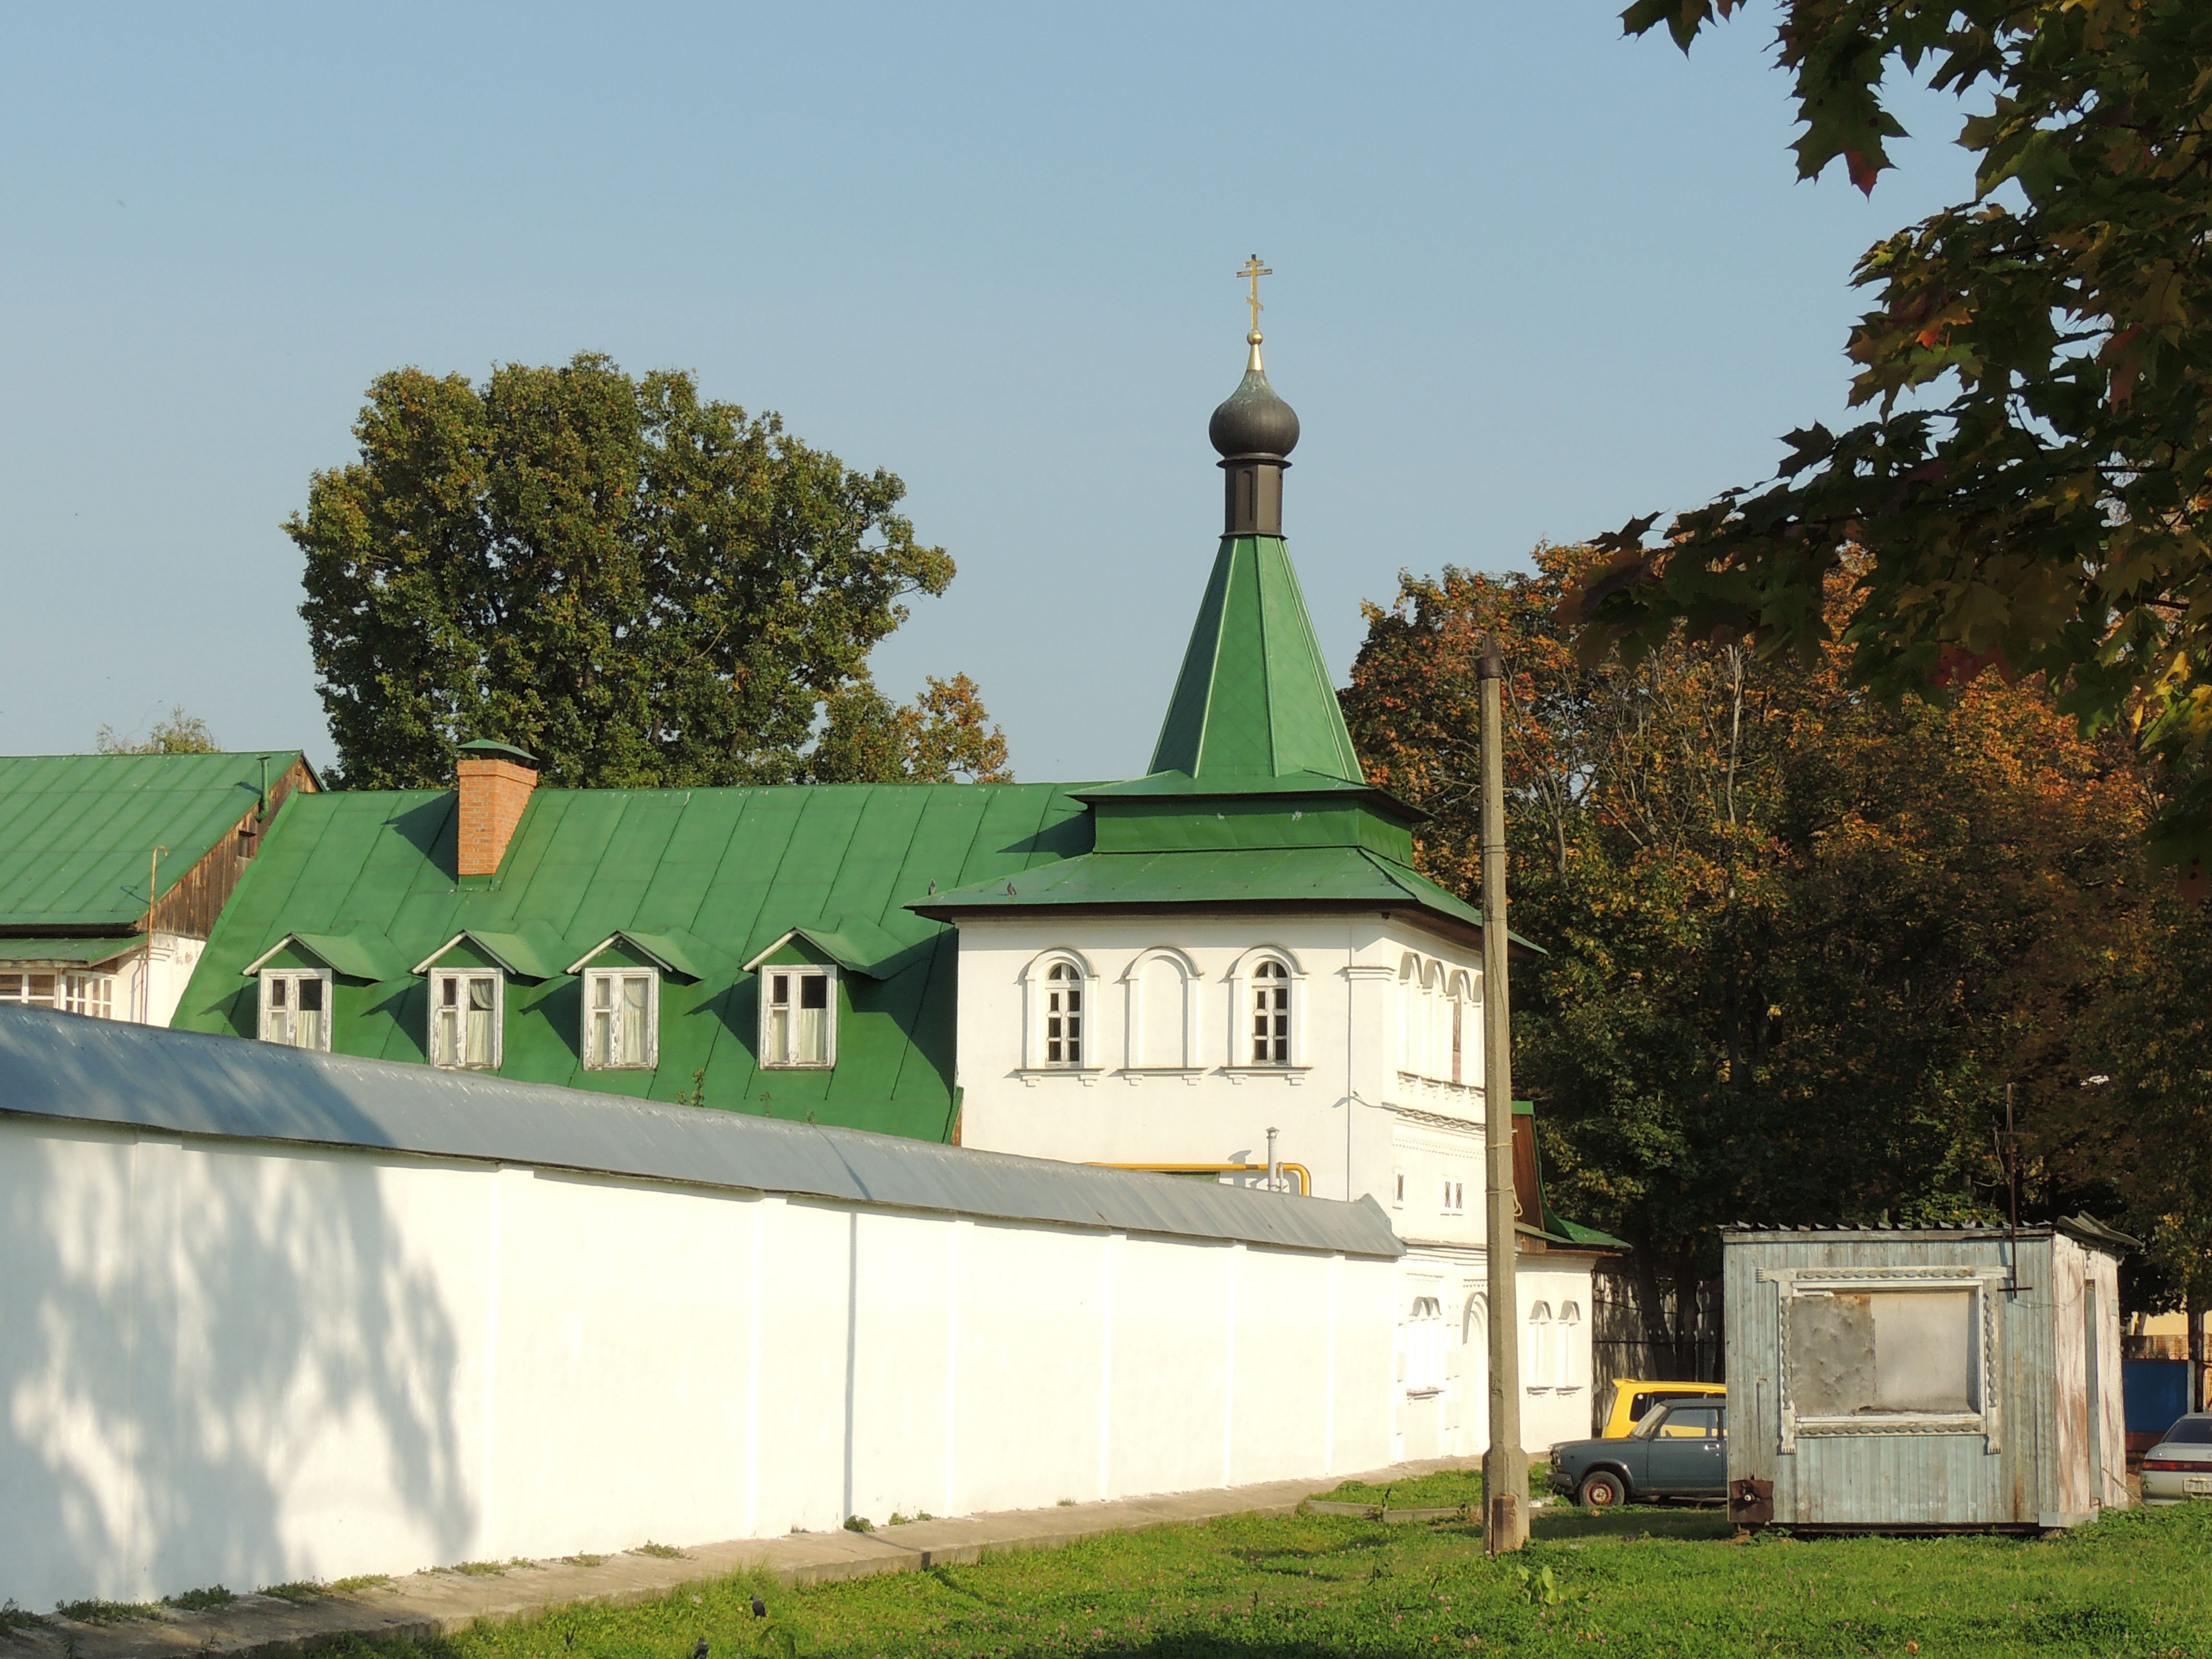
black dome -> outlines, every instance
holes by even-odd
[[[1299,422],[1294,411],[1272,388],[1262,368],[1249,368],[1236,392],[1214,410],[1209,424],[1209,439],[1223,457],[1256,455],[1287,456],[1299,440]]]

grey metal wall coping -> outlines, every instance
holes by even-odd
[[[544,1168],[967,1216],[1395,1259],[1405,1249],[1371,1195],[1351,1203],[942,1146],[881,1134],[679,1106],[405,1064],[317,1054],[236,1037],[177,1031],[28,1008],[0,1006],[0,1116],[61,1119],[196,1137],[319,1146]]]

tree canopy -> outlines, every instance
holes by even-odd
[[[1925,70],[1969,110],[1958,141],[1978,158],[1975,194],[1869,249],[1855,275],[1876,297],[1850,338],[1853,405],[1872,405],[1874,417],[1838,433],[1816,425],[1792,433],[1777,478],[1678,515],[1661,545],[1646,544],[1655,513],[1599,543],[1612,557],[1572,598],[1588,652],[1660,650],[1675,627],[1815,665],[1832,636],[1847,645],[1852,677],[1892,698],[1962,683],[1986,668],[2042,678],[2087,731],[2122,731],[2160,767],[2154,850],[2185,870],[2212,866],[2212,275],[2203,239],[2212,218],[2212,7],[2201,0],[1784,0],[1777,40],[1805,126],[1795,149],[1807,179],[1838,162],[1870,192],[1903,129],[1883,98],[1887,76]],[[1623,17],[1633,34],[1664,25],[1683,49],[1743,0],[1636,0]]]
[[[1734,1220],[1820,1223],[1957,1219],[2002,1212],[1992,1126],[2008,1082],[2020,1083],[2022,1119],[2080,1124],[2081,1020],[2145,902],[2139,841],[2149,800],[2126,744],[2083,738],[2037,681],[1978,680],[1946,704],[1886,704],[1854,684],[1848,647],[1821,646],[1810,663],[1670,635],[1635,660],[1581,661],[1559,603],[1604,562],[1592,549],[1545,547],[1532,574],[1407,577],[1391,609],[1373,608],[1344,706],[1370,778],[1435,814],[1419,844],[1423,867],[1453,890],[1479,897],[1478,661],[1485,634],[1496,629],[1508,664],[1506,738],[1514,926],[1547,951],[1515,971],[1515,1081],[1539,1101],[1562,1210],[1635,1243],[1635,1267],[1654,1283],[1711,1273],[1718,1227]],[[2109,1162],[2086,1158],[2065,1178],[2080,1184],[2110,1174]],[[1848,605],[1855,566],[1832,578],[1834,607]]]
[[[112,726],[102,725],[95,737],[96,752],[106,755],[181,754],[216,752],[220,746],[205,720],[185,711],[181,706],[173,706],[168,714],[155,721],[143,738],[117,732]]]
[[[306,557],[304,617],[337,754],[337,781],[357,787],[439,787],[451,781],[457,744],[481,736],[518,744],[537,756],[547,781],[568,786],[672,787],[1004,774],[1005,748],[966,677],[939,683],[903,711],[873,690],[868,653],[908,617],[907,598],[945,592],[955,564],[896,510],[905,489],[890,471],[860,472],[787,433],[779,417],[701,398],[690,374],[661,370],[633,379],[605,357],[585,353],[563,367],[501,366],[483,383],[404,368],[378,379],[356,426],[359,459],[313,477],[307,508],[284,526]]]

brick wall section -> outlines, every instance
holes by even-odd
[[[535,770],[507,760],[464,756],[458,760],[459,813],[458,873],[462,876],[488,876],[495,873],[538,777]]]

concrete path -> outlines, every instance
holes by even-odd
[[[1288,1516],[1306,1498],[1336,1484],[1323,1478],[908,1523],[866,1533],[813,1533],[688,1547],[673,1558],[628,1553],[586,1567],[546,1561],[481,1576],[435,1569],[393,1578],[386,1585],[298,1603],[264,1595],[242,1595],[221,1607],[190,1613],[166,1608],[159,1618],[94,1626],[49,1616],[36,1629],[0,1630],[0,1659],[125,1659],[125,1656],[246,1655],[302,1652],[343,1633],[424,1640],[484,1620],[514,1620],[569,1602],[626,1605],[750,1569],[764,1570],[788,1587],[975,1562],[988,1553],[1054,1547],[1104,1534],[1242,1515]],[[1415,1462],[1350,1478],[1379,1485],[1440,1469],[1480,1467],[1478,1459]]]

